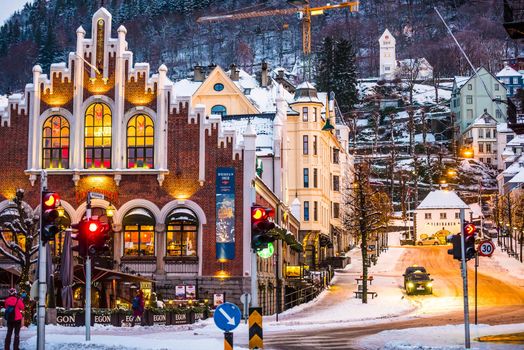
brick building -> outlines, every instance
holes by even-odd
[[[108,307],[128,302],[132,292],[129,288],[138,277],[153,280],[156,291],[166,299],[174,299],[177,285],[196,286],[196,298],[212,299],[214,293],[226,293],[226,300],[235,300],[251,288],[250,224],[250,205],[264,194],[256,195],[255,150],[256,134],[248,129],[239,143],[234,131],[223,128],[220,116],[207,114],[205,105],[191,105],[187,99],[177,97],[173,82],[167,78],[167,68],[164,64],[152,75],[148,63],[133,63],[133,53],[128,50],[125,27],[119,26],[117,39],[111,36],[111,14],[102,7],[93,15],[90,39],[82,27],[78,28],[76,51],[69,54],[66,63],[53,64],[47,76],[38,65],[33,68],[33,82],[26,85],[24,94],[10,96],[7,109],[1,112],[0,151],[3,161],[0,167],[0,212],[8,208],[17,188],[25,189],[25,201],[34,211],[38,210],[40,194],[40,174],[44,168],[48,175],[48,189],[60,193],[65,211],[64,227],[79,222],[85,214],[87,192],[104,193],[105,199],[93,199],[93,215],[112,224],[112,251],[105,261],[98,261],[98,267],[109,270],[94,291],[98,298],[93,306]],[[105,217],[105,209],[112,204],[117,210],[112,218]],[[80,304],[82,297],[82,282],[73,293]],[[281,225],[295,225],[294,231],[298,230],[298,220],[292,219]],[[59,236],[52,247],[59,254],[61,242]],[[2,258],[0,268],[8,269],[11,264]]]

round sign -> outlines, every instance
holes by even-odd
[[[478,254],[482,256],[486,256],[488,257],[492,255],[495,249],[495,246],[492,241],[487,240],[481,242],[478,247]]]
[[[236,328],[239,324],[241,320],[241,312],[239,308],[234,304],[226,302],[222,304],[215,309],[214,316],[214,321],[218,328],[224,331],[230,331]]]
[[[240,298],[240,300],[242,303],[243,304],[249,304],[251,300],[251,295],[248,293],[243,293]]]
[[[267,258],[271,257],[274,253],[274,247],[273,243],[269,242],[268,245],[268,247],[257,251],[257,254],[262,258]]]

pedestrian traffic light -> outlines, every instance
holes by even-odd
[[[53,192],[44,191],[42,194],[42,199],[41,206],[42,204],[41,215],[41,232],[40,236],[41,240],[44,244],[54,239],[55,235],[59,232],[59,228],[57,222],[56,222],[59,216],[59,213],[57,209],[60,204],[60,198],[57,193]]]
[[[476,251],[475,243],[476,233],[476,229],[475,225],[471,223],[467,223],[464,228],[465,238],[465,255],[466,261],[467,261],[475,257]]]
[[[452,255],[454,260],[455,259],[460,261],[461,259],[461,235],[459,234],[454,234],[456,235],[451,235],[447,236],[447,242],[452,244],[453,245],[452,249],[448,249],[448,254]]]
[[[272,209],[259,206],[253,206],[251,209],[251,217],[252,231],[251,229],[252,236],[251,245],[253,250],[258,251],[268,247],[268,243],[273,242],[275,239],[268,231],[274,228],[275,224],[270,220]]]

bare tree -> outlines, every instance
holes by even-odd
[[[414,112],[413,108],[409,107],[407,113],[408,111],[408,120],[407,127],[409,135],[409,155],[413,155],[414,150],[413,149],[414,141],[415,125],[414,116]]]
[[[413,92],[421,67],[421,63],[419,59],[415,58],[416,59],[409,59],[401,61],[400,66],[398,70],[398,76],[403,79],[404,79],[407,84],[408,89],[409,93],[409,101],[410,105],[413,105]]]
[[[39,234],[39,217],[33,214],[31,208],[25,206],[23,201],[24,193],[23,189],[18,189],[12,205],[0,213],[0,237],[2,244],[0,244],[0,254],[4,256],[13,262],[20,268],[21,274],[18,283],[19,289],[29,295],[30,289],[30,276],[31,266],[37,262],[37,258]],[[24,313],[24,319],[27,323],[31,321],[31,312],[30,308],[25,308]]]
[[[370,181],[371,172],[369,163],[360,161],[355,163],[354,172],[354,181],[351,187],[345,189],[344,198],[345,206],[348,210],[344,211],[343,223],[347,230],[355,235],[356,242],[361,241],[363,265],[363,276],[362,303],[367,303],[367,290],[368,266],[369,260],[367,248],[369,239],[374,236],[377,236],[381,231],[386,230],[391,211],[383,209],[385,205],[390,202],[389,197],[383,192],[377,190],[372,187]]]

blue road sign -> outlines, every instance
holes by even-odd
[[[239,308],[235,304],[231,303],[224,303],[217,307],[214,313],[214,321],[218,328],[224,331],[230,331],[236,328],[239,324],[241,320],[241,312]]]

